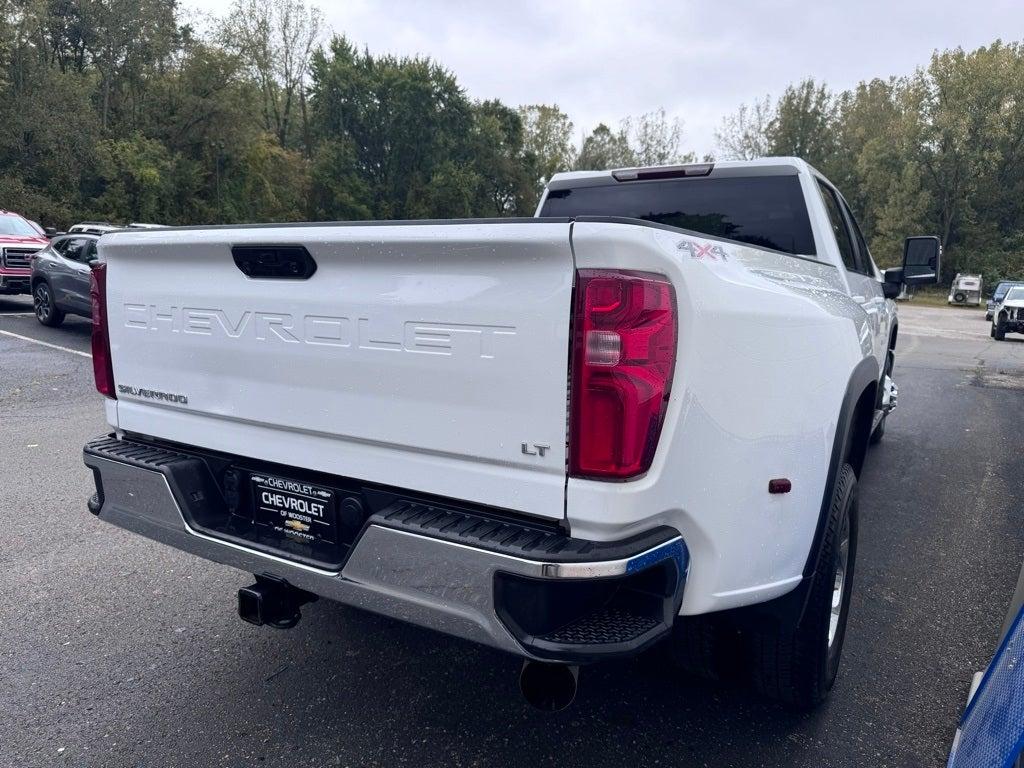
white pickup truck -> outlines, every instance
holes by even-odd
[[[712,674],[743,668],[763,693],[803,709],[822,701],[835,679],[847,618],[857,541],[857,481],[869,442],[880,437],[897,395],[891,376],[898,325],[892,300],[902,285],[936,281],[940,249],[935,238],[909,238],[902,267],[879,274],[848,206],[830,183],[800,159],[769,160],[562,174],[551,179],[534,219],[190,227],[105,234],[93,278],[93,361],[111,432],[84,447],[97,486],[88,508],[101,519],[171,546],[256,575],[255,584],[239,591],[239,613],[250,622],[288,628],[300,620],[300,606],[320,595],[523,656],[522,690],[538,706],[557,709],[572,699],[580,664],[638,652],[662,640],[686,666]]]

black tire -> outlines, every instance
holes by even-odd
[[[995,327],[994,325],[990,325],[990,336],[995,339]]]
[[[966,299],[966,295],[961,292],[955,292],[953,298],[955,303],[964,303]]]
[[[34,311],[37,319],[44,326],[55,327],[61,325],[65,318],[65,313],[56,306],[51,288],[46,281],[39,281],[32,291]]]
[[[880,420],[872,432],[869,438],[869,445],[877,445],[882,439],[885,432],[885,426],[888,414],[885,414]],[[891,376],[894,368],[895,352],[891,345],[887,355],[885,368],[882,380],[882,384],[884,387],[885,376]],[[881,393],[880,391],[877,405],[881,407]],[[890,346],[893,341],[890,340]]]
[[[723,630],[713,614],[695,616],[677,617],[673,625],[671,636],[665,645],[665,649],[672,664],[686,674],[708,680],[717,680],[721,678],[721,660],[724,654]]]
[[[881,419],[871,434],[869,440],[869,445],[875,445],[881,442],[885,433],[887,415],[884,415]]]
[[[844,463],[840,468],[833,493],[818,566],[810,584],[806,607],[798,620],[770,616],[761,618],[750,638],[753,683],[759,692],[798,710],[809,710],[824,701],[836,678],[845,634],[854,574],[858,521],[858,493],[856,476],[852,467]],[[833,591],[838,591],[838,610],[833,622]]]
[[[1005,339],[1005,325],[1002,321],[998,321],[995,327],[994,332],[994,337],[997,341],[1001,341]]]

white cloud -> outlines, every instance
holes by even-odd
[[[509,104],[556,102],[572,117],[579,133],[602,121],[615,124],[623,117],[662,108],[685,121],[685,143],[700,153],[713,149],[713,133],[725,113],[766,93],[779,94],[787,84],[809,76],[824,80],[834,88],[847,88],[864,79],[906,74],[927,62],[933,50],[955,47],[974,48],[1023,29],[1024,5],[1011,0],[965,3],[960,0],[775,1],[733,0],[602,2],[531,0],[497,5],[454,0],[373,2],[356,0],[320,5],[332,30],[377,53],[428,55],[453,71],[472,98],[498,98]],[[213,13],[225,13],[231,0],[208,0],[202,8]]]

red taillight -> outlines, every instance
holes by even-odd
[[[663,276],[634,272],[603,270],[578,270],[575,302],[570,427],[570,471],[573,476],[606,479],[627,479],[647,472],[655,453],[667,404],[675,361],[677,326],[675,296],[672,285]]]
[[[101,262],[92,265],[90,291],[92,314],[92,328],[91,341],[95,386],[100,393],[112,398],[116,398],[109,342],[106,297],[106,264]]]

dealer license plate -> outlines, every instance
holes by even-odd
[[[312,542],[320,541],[337,542],[337,529],[335,515],[335,495],[332,489],[286,478],[259,473],[251,474],[253,512],[253,519],[272,528],[277,532],[296,540]]]

